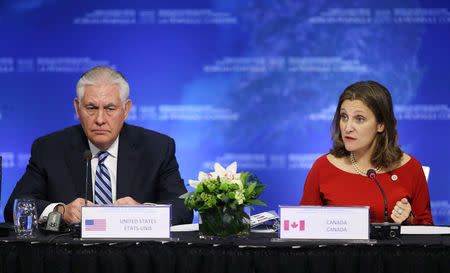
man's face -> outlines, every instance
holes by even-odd
[[[110,84],[108,85],[86,85],[84,95],[80,102],[76,97],[74,103],[77,116],[86,135],[91,142],[98,148],[102,150],[108,149],[117,138],[123,125],[125,120],[126,120],[132,105],[131,100],[127,100],[124,108],[119,96],[119,86],[116,84]]]

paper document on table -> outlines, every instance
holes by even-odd
[[[271,210],[271,211],[259,213],[260,214],[252,215],[250,218],[250,224],[251,228],[255,227],[264,223],[265,222],[278,219],[279,217],[277,213],[273,210]]]
[[[403,225],[405,226],[401,226],[401,234],[450,234],[450,226],[439,226],[419,225],[413,225],[409,226],[407,225]]]
[[[182,232],[197,231],[199,230],[199,226],[198,223],[193,223],[195,224],[184,224],[171,226],[171,232]]]

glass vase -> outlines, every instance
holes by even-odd
[[[249,234],[250,226],[250,222],[248,214],[244,210],[244,206],[240,206],[234,209],[227,207],[218,207],[210,209],[199,214],[199,237],[205,239],[220,239],[236,237],[244,237]]]

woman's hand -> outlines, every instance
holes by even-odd
[[[401,200],[397,202],[392,212],[391,217],[394,221],[396,223],[400,224],[402,223],[410,217],[412,208],[410,204],[406,198],[402,198]]]

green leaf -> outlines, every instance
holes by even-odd
[[[197,210],[199,213],[203,213],[210,209],[211,208],[205,207],[207,208],[202,207],[200,208],[197,209]]]
[[[220,199],[225,203],[227,203],[231,200],[230,199],[227,194],[223,194]]]
[[[192,192],[187,192],[179,196],[180,199],[185,199],[192,196],[193,195],[195,194]]]
[[[262,184],[258,185],[255,188],[255,196],[258,197],[260,196],[262,192],[267,186],[268,185],[260,185]]]
[[[244,205],[248,207],[252,210],[254,210],[254,207],[249,204],[246,204]]]
[[[212,208],[210,207],[209,206],[205,204],[205,205],[202,206],[198,209],[199,213],[202,209],[202,211],[205,210]]]
[[[247,200],[246,202],[251,204],[260,205],[267,206],[265,202],[257,199],[249,199],[251,200]]]
[[[240,179],[243,184],[246,183],[247,183],[248,180],[250,176],[249,172],[241,172]]]
[[[248,195],[252,194],[255,189],[257,185],[257,183],[250,183],[248,188],[246,190],[246,195]]]
[[[261,183],[257,177],[256,175],[252,174],[249,179],[251,183],[252,182],[256,182],[257,184],[261,184]]]

